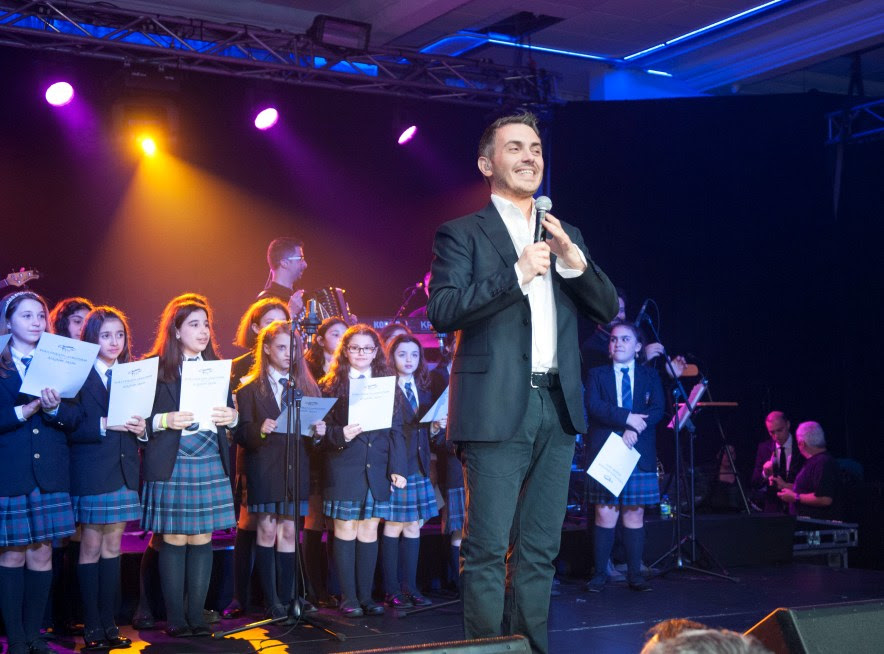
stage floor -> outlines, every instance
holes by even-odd
[[[795,563],[777,566],[733,568],[737,582],[681,571],[651,580],[654,592],[635,593],[622,584],[611,584],[600,594],[585,593],[582,579],[562,579],[550,606],[550,652],[578,651],[599,654],[638,652],[648,629],[659,620],[675,617],[689,618],[716,627],[745,631],[776,607],[804,607],[884,598],[884,572],[853,569],[836,570],[820,565]],[[252,629],[224,640],[204,639],[169,639],[159,630],[135,632],[128,626],[122,631],[135,641],[129,652],[152,654],[271,652],[275,654],[342,652],[365,649],[430,643],[462,638],[460,608],[458,604],[411,616],[396,616],[389,612],[383,617],[347,620],[331,610],[322,610],[314,617],[346,635],[346,643],[334,642],[313,626],[289,628],[274,626]],[[75,652],[81,641],[53,642],[51,646],[60,653]],[[217,628],[232,628],[250,621],[223,621]],[[433,597],[439,603],[445,598]]]

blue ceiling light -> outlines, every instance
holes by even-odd
[[[649,74],[666,77],[670,78],[674,76],[670,73],[662,71],[651,69],[646,69],[643,71]]]

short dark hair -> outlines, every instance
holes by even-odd
[[[529,126],[540,137],[537,115],[527,111],[520,113],[512,114],[498,118],[485,129],[479,141],[478,150],[478,157],[490,157],[493,153],[494,138],[497,130],[506,125],[513,124],[523,124]]]
[[[644,343],[644,340],[641,334],[639,329],[632,323],[625,321],[620,321],[618,320],[610,325],[610,332],[613,333],[613,330],[617,327],[624,327],[631,331],[634,337],[638,343]]]
[[[274,269],[278,267],[283,259],[288,256],[297,248],[303,248],[303,241],[293,237],[280,237],[275,239],[268,245],[266,258],[270,269]]]

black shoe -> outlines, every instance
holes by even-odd
[[[203,637],[212,636],[213,631],[209,625],[205,624],[197,625],[190,628],[191,633],[190,635],[194,637]]]
[[[628,585],[631,590],[639,592],[648,592],[653,590],[652,586],[651,586],[645,581],[639,581],[635,582],[630,582]]]
[[[315,602],[316,605],[321,608],[337,608],[339,605],[338,599],[332,595],[327,595],[317,599]]]
[[[193,635],[191,628],[187,625],[168,625],[164,631],[167,636],[174,638],[178,638],[189,637]]]
[[[92,652],[107,651],[111,649],[111,646],[109,642],[104,640],[86,640],[80,651],[83,652]]]
[[[600,593],[604,589],[606,581],[605,576],[598,576],[593,578],[586,584],[585,589],[587,592],[596,593]]]
[[[377,616],[384,615],[385,611],[384,606],[371,600],[370,600],[366,602],[361,604],[364,615],[369,616]]]
[[[411,601],[414,606],[419,607],[429,606],[434,603],[429,599],[419,593],[415,592],[416,593],[409,593],[409,597]]]
[[[218,611],[210,609],[203,609],[203,615],[204,621],[208,624],[218,624],[221,620],[221,616]]]
[[[118,649],[129,648],[132,643],[131,639],[121,636],[117,636],[113,638],[108,638],[105,642],[108,644],[110,649]]]
[[[136,613],[132,618],[132,627],[137,630],[149,630],[155,628],[155,618],[149,613]]]
[[[49,647],[47,643],[43,639],[39,638],[28,643],[28,650],[29,654],[55,654],[55,651]]]
[[[385,599],[385,603],[392,608],[403,609],[409,609],[414,607],[414,604],[408,594],[399,592],[401,593],[388,594]]]
[[[287,616],[287,611],[285,606],[281,604],[272,604],[267,610],[265,614],[266,618],[274,619],[278,619],[283,618]]]
[[[239,602],[234,599],[230,603],[223,611],[221,615],[225,619],[234,619],[239,617],[243,615],[244,611]]]
[[[20,642],[14,643],[8,646],[6,650],[6,654],[29,654],[29,647],[27,643]]]
[[[363,609],[356,600],[348,600],[343,602],[339,605],[338,610],[343,616],[350,618],[357,618],[363,616]]]

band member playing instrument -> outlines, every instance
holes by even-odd
[[[258,295],[258,299],[269,297],[276,297],[288,304],[291,316],[298,317],[304,309],[303,290],[293,288],[308,266],[304,255],[303,242],[298,239],[290,237],[280,237],[270,243],[267,250],[267,263],[270,270],[265,287]]]

